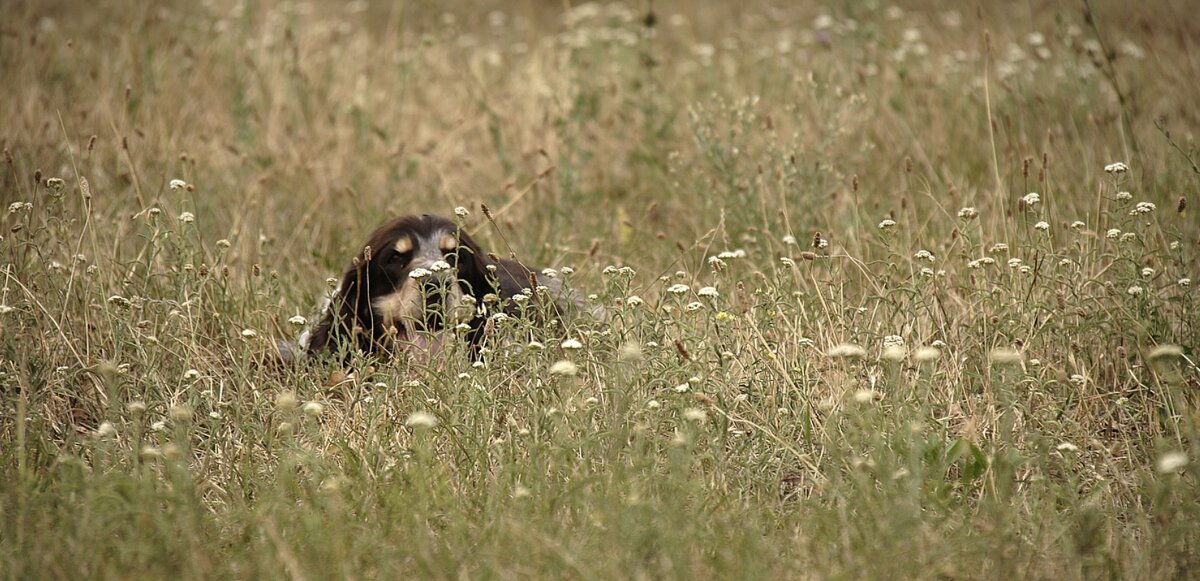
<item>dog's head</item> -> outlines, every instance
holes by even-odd
[[[340,350],[344,345],[375,353],[388,353],[404,349],[428,332],[436,332],[476,318],[475,304],[494,288],[485,265],[490,262],[475,242],[453,222],[437,215],[403,216],[383,225],[374,232],[346,270],[339,286],[333,293],[320,323],[312,331],[303,347],[311,354]]]

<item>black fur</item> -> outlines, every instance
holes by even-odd
[[[406,236],[415,241],[435,240],[441,232],[454,236],[458,242],[454,250],[445,254],[445,261],[451,265],[457,285],[463,294],[475,298],[479,305],[485,305],[485,294],[496,293],[504,305],[509,304],[509,299],[532,285],[536,278],[530,269],[516,261],[493,258],[486,254],[473,239],[453,222],[441,216],[426,215],[400,217],[377,228],[346,270],[339,288],[318,325],[311,332],[306,349],[308,355],[339,352],[347,347],[378,355],[387,355],[390,343],[386,339],[388,328],[374,311],[372,300],[398,291],[404,284],[420,284],[410,278],[412,259],[396,251],[396,243]],[[471,330],[467,335],[473,352],[477,354],[486,317],[478,312],[470,321]],[[427,323],[426,329],[437,331],[445,323],[436,317]],[[488,265],[496,266],[489,272]]]

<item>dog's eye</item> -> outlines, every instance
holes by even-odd
[[[450,251],[445,252],[444,257],[445,261],[452,266],[457,266],[458,257],[458,253],[457,249],[449,250]]]
[[[404,252],[394,252],[390,255],[388,259],[389,263],[394,264],[402,264],[408,262],[411,256],[411,251]]]

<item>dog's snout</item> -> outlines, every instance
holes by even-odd
[[[424,278],[421,287],[423,292],[428,295],[437,294],[443,294],[447,292],[449,285],[453,284],[454,278],[451,274],[444,272],[438,272]]]

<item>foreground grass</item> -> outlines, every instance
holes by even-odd
[[[824,13],[757,2],[723,6],[623,5],[423,6],[264,4],[151,7],[113,1],[91,11],[56,2],[10,6],[3,69],[3,289],[0,293],[0,569],[7,578],[54,577],[1014,577],[1191,577],[1200,567],[1196,468],[1197,222],[1194,215],[1197,72],[1187,40],[1200,34],[1184,3],[1161,2],[1136,10],[1098,2],[1092,29],[1074,5],[958,13],[919,3],[899,7],[843,5]],[[498,321],[486,361],[474,365],[461,350],[435,362],[363,360],[282,368],[263,362],[276,338],[293,338],[357,243],[384,216],[423,211],[447,214],[457,205],[477,209],[465,220],[489,248],[549,267],[608,311],[608,319],[535,326],[521,320]]]

